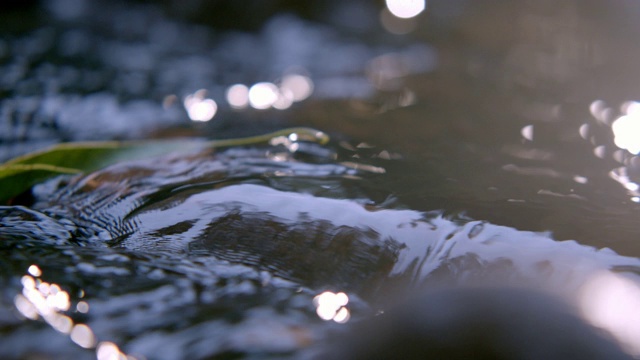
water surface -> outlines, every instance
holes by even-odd
[[[256,146],[125,163],[83,176],[51,179],[12,206],[0,207],[2,305],[0,354],[13,359],[31,356],[93,358],[99,341],[104,352],[116,346],[128,354],[155,359],[224,357],[309,357],[326,345],[329,334],[347,329],[341,322],[320,320],[313,298],[324,291],[345,292],[350,300],[338,321],[356,322],[381,310],[388,293],[442,282],[461,283],[494,279],[501,284],[523,283],[548,288],[578,288],[601,271],[614,270],[632,278],[638,264],[639,166],[632,128],[627,143],[614,134],[614,122],[623,116],[637,122],[638,78],[638,4],[634,1],[498,2],[430,1],[426,11],[403,26],[413,30],[401,36],[380,21],[385,8],[366,2],[333,2],[305,7],[269,2],[250,13],[231,5],[224,9],[202,3],[192,9],[177,3],[56,1],[13,6],[6,16],[0,40],[0,159],[5,159],[59,141],[184,136],[219,138],[256,134],[292,125],[312,126],[331,134],[332,142],[325,146],[292,140],[273,146]],[[36,299],[63,292],[69,297],[48,307],[34,307]],[[268,96],[275,86],[278,103],[241,94],[254,86]],[[41,283],[58,284],[59,289],[33,290]],[[633,319],[637,312],[620,307],[627,318]],[[88,324],[95,339],[84,329],[69,324]],[[240,83],[238,97],[231,97],[229,90]],[[295,80],[307,92],[294,93]]]

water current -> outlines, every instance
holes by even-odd
[[[95,172],[51,178],[0,208],[0,358],[89,359],[321,358],[340,342],[369,324],[406,298],[414,299],[405,311],[438,326],[437,311],[424,316],[425,306],[461,314],[462,328],[473,328],[474,309],[484,309],[515,333],[528,327],[509,314],[520,305],[543,320],[530,322],[541,334],[560,310],[540,294],[549,294],[579,315],[562,321],[567,327],[535,341],[546,342],[564,333],[585,334],[563,340],[568,349],[593,336],[594,358],[614,358],[610,345],[640,357],[640,255],[638,217],[640,213],[640,127],[640,79],[637,74],[639,5],[632,1],[515,1],[430,1],[422,14],[404,21],[390,13],[392,6],[363,1],[336,1],[304,6],[275,1],[251,2],[252,12],[230,2],[123,2],[59,0],[11,5],[4,16],[0,41],[0,160],[63,141],[157,138],[161,137],[224,138],[251,135],[290,126],[312,126],[331,135],[329,144],[309,142],[292,135],[266,143],[121,162]],[[489,295],[480,290],[456,308],[457,292],[419,297],[442,287],[493,289]],[[447,339],[464,349],[460,331]],[[506,349],[518,341],[491,338]],[[482,324],[474,338],[493,329]],[[534,293],[503,292],[513,287]],[[518,351],[532,351],[523,341]],[[377,328],[394,328],[383,320]]]

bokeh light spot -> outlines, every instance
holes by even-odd
[[[293,94],[290,90],[286,89],[280,89],[277,100],[272,104],[273,108],[280,110],[284,110],[288,108],[292,105],[294,101],[293,98]]]
[[[321,319],[326,321],[333,320],[339,323],[346,323],[350,317],[350,313],[346,306],[348,304],[349,300],[348,296],[343,292],[335,293],[328,291],[326,291],[314,297],[313,301],[316,308],[316,313]]]
[[[262,110],[270,108],[278,99],[279,95],[279,89],[275,84],[267,82],[261,82],[253,85],[249,90],[248,97],[249,95],[249,103],[253,108]]]
[[[521,129],[521,135],[526,139],[530,141],[533,141],[534,133],[534,129],[533,125],[527,125]]]
[[[121,352],[117,345],[111,342],[105,342],[98,343],[96,350],[96,354],[97,360],[125,360],[127,359],[126,355]]]
[[[614,142],[619,148],[624,149],[635,155],[640,154],[640,114],[633,112],[626,115],[623,115],[613,122],[612,126],[612,130],[614,134]]]
[[[89,311],[89,305],[88,303],[84,301],[80,301],[76,306],[76,310],[81,313],[88,313]]]
[[[70,335],[71,340],[81,347],[86,348],[92,348],[95,344],[95,337],[92,330],[86,325],[82,324],[77,324],[72,328]]]
[[[64,334],[69,334],[73,327],[73,321],[67,316],[59,314],[55,314],[47,318],[46,321],[56,330]]]
[[[191,120],[196,121],[205,122],[211,120],[215,115],[217,111],[217,104],[213,99],[205,98],[207,90],[201,89],[190,95],[185,98],[183,103],[188,115]]]
[[[587,184],[588,182],[588,178],[579,175],[575,175],[573,178],[575,182],[582,184]]]
[[[581,311],[586,319],[596,326],[607,330],[619,340],[628,352],[635,356],[640,355],[640,317],[640,287],[634,282],[621,276],[608,273],[602,273],[593,277],[584,287],[580,293],[579,299]]]
[[[28,273],[35,277],[37,277],[41,276],[42,272],[41,271],[37,265],[32,265],[27,269]]]
[[[284,76],[282,80],[280,85],[280,89],[282,93],[289,92],[291,93],[291,97],[294,102],[298,102],[306,99],[312,94],[314,86],[312,80],[308,77],[303,75],[295,74],[289,74]]]
[[[421,13],[425,9],[426,5],[425,0],[386,0],[386,5],[389,10],[394,16],[405,19],[414,17]]]
[[[242,84],[236,84],[229,87],[226,92],[226,97],[227,101],[232,108],[238,109],[242,109],[248,107],[249,103],[249,88]]]
[[[23,287],[21,294],[17,294],[14,298],[14,304],[17,311],[27,319],[36,320],[41,318],[54,329],[60,333],[68,335],[73,342],[82,347],[89,349],[96,346],[97,340],[92,329],[84,324],[75,324],[72,318],[63,313],[71,308],[71,302],[69,293],[61,288],[58,284],[45,282],[40,278],[42,271],[35,265],[31,265],[28,269],[29,275],[25,275],[20,279]],[[115,344],[108,342],[104,342],[99,344],[96,350],[97,358],[101,360],[105,359],[124,360],[133,358],[121,352]],[[85,301],[79,301],[75,308],[79,313],[89,313],[89,304]],[[82,290],[80,295],[85,296]],[[30,275],[37,275],[35,278]]]
[[[17,295],[14,300],[14,304],[17,310],[25,317],[32,320],[36,320],[39,316],[36,308],[27,298],[22,295]]]

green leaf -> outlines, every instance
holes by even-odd
[[[203,141],[196,139],[128,141],[80,142],[59,144],[46,149],[30,153],[10,160],[0,166],[0,203],[5,203],[14,197],[29,189],[34,185],[56,175],[80,173],[94,171],[122,161],[148,158],[165,155],[172,153],[185,153],[208,148],[216,148],[249,145],[255,145],[268,142],[279,137],[286,137],[297,140],[312,141],[324,144],[329,140],[328,136],[323,132],[309,128],[290,128],[267,134],[243,138]]]
[[[119,142],[115,141],[99,142],[80,142],[59,144],[46,149],[34,152],[9,160],[4,166],[12,165],[43,164],[59,167],[75,169],[79,172],[93,171],[121,161],[157,156],[180,151],[184,152],[197,149],[197,145],[203,149],[206,145],[203,141],[183,140],[155,140],[151,141]]]
[[[10,199],[20,194],[39,182],[47,178],[58,175],[80,173],[78,169],[59,167],[43,164],[17,164],[13,165],[4,165],[0,166],[0,202],[4,203]]]

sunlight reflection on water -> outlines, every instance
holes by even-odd
[[[612,130],[615,136],[614,141],[619,148],[627,150],[632,154],[637,155],[640,153],[640,103],[634,102],[630,102],[623,105],[625,115],[621,116],[614,121],[612,125]]]
[[[425,0],[386,0],[386,5],[390,12],[397,17],[402,18],[411,18],[416,16],[421,13],[425,9],[426,5]]]
[[[249,91],[248,87],[242,84],[234,84],[227,89],[226,94],[226,98],[231,107],[235,109],[242,109],[246,108],[249,104]]]
[[[637,283],[621,276],[607,272],[595,275],[581,290],[578,298],[580,307],[585,318],[596,326],[601,327],[609,331],[621,342],[628,352],[636,356],[640,355],[640,312],[640,288]]]
[[[242,84],[236,84],[229,87],[226,92],[227,101],[232,108],[237,109],[241,109],[246,108],[248,104],[253,108],[259,110],[265,110],[271,108],[281,110],[285,110],[292,106],[294,102],[299,102],[305,100],[312,94],[314,86],[312,81],[309,77],[298,74],[286,74],[278,84],[267,82],[259,82],[254,84],[249,88]]]
[[[349,300],[348,295],[342,292],[336,293],[326,291],[314,297],[313,302],[316,307],[316,313],[321,319],[327,321],[332,320],[338,323],[346,323],[350,318],[350,313],[347,307]]]
[[[446,70],[437,76],[455,78],[466,71],[474,78],[485,76],[492,80],[475,83],[466,78],[460,83],[434,80],[433,78],[409,78],[410,76],[436,69],[435,50],[419,41],[449,40],[449,36],[420,32],[421,16],[424,13],[426,1],[387,0],[387,7],[382,9],[382,2],[374,11],[380,10],[380,20],[386,30],[397,35],[420,30],[408,37],[392,36],[382,31],[381,41],[374,45],[359,40],[353,41],[340,30],[329,29],[309,21],[288,17],[270,19],[259,34],[240,34],[237,38],[207,31],[202,27],[191,27],[156,14],[147,18],[142,11],[129,19],[144,19],[131,25],[131,32],[143,34],[140,39],[107,38],[104,42],[89,29],[63,33],[62,55],[91,59],[88,48],[105,57],[94,62],[117,74],[113,82],[104,74],[70,62],[48,66],[54,75],[46,75],[47,66],[30,67],[17,61],[5,67],[7,90],[28,85],[31,70],[44,74],[42,77],[48,81],[43,87],[51,90],[28,99],[23,92],[1,102],[8,129],[0,134],[1,141],[21,134],[36,138],[45,132],[20,131],[33,120],[37,124],[40,114],[51,121],[53,131],[60,131],[72,140],[83,136],[121,136],[130,134],[133,118],[140,127],[157,126],[162,113],[158,113],[160,106],[146,99],[135,108],[129,107],[129,96],[164,98],[164,112],[178,109],[177,115],[171,114],[172,124],[179,120],[206,121],[225,118],[225,106],[234,110],[230,117],[241,117],[237,110],[246,109],[247,116],[267,114],[277,118],[276,111],[295,107],[295,103],[312,97],[355,102],[353,98],[379,96],[377,92],[397,92],[398,97],[380,107],[380,112],[398,109],[388,119],[399,120],[386,128],[374,128],[376,120],[365,123],[354,122],[349,112],[338,110],[335,117],[323,113],[335,103],[321,103],[318,108],[311,108],[318,103],[310,101],[300,108],[307,109],[299,118],[305,119],[318,112],[321,116],[341,119],[333,126],[327,118],[321,128],[341,133],[375,144],[381,139],[389,141],[383,145],[391,151],[410,140],[401,130],[410,127],[408,131],[421,145],[403,153],[428,155],[418,161],[429,164],[430,176],[435,180],[416,186],[409,182],[387,183],[364,182],[362,187],[386,186],[399,193],[411,188],[411,198],[423,197],[408,206],[422,209],[434,206],[447,206],[447,209],[468,209],[484,200],[475,193],[468,193],[464,184],[442,192],[442,183],[458,181],[466,177],[477,180],[487,169],[488,162],[480,162],[470,172],[456,174],[454,164],[439,173],[433,166],[437,156],[449,157],[449,163],[471,164],[475,158],[464,159],[427,145],[432,138],[426,135],[442,133],[452,141],[452,147],[462,148],[468,145],[477,152],[480,147],[464,133],[472,133],[476,116],[478,119],[495,117],[490,115],[509,113],[507,99],[502,103],[483,94],[491,93],[494,84],[510,83],[513,96],[534,97],[541,88],[551,99],[547,102],[561,109],[564,96],[548,90],[544,78],[560,79],[562,81],[582,73],[575,69],[592,69],[591,64],[601,65],[599,58],[606,52],[591,40],[590,32],[572,31],[582,10],[569,13],[567,17],[539,13],[532,8],[515,17],[501,16],[522,24],[524,35],[508,34],[517,38],[507,45],[501,45],[501,33],[490,33],[491,50],[487,51],[486,44],[478,43],[474,36],[483,36],[483,23],[473,23],[473,34],[464,34],[464,29],[457,29],[452,37],[464,39],[461,54],[442,52],[442,67],[451,67],[456,76],[447,75]],[[597,161],[614,157],[620,164],[607,167],[603,175],[614,166],[621,166],[610,175],[621,184],[624,201],[640,202],[637,166],[632,155],[640,152],[638,121],[630,121],[638,117],[634,109],[638,103],[629,102],[620,116],[601,99],[591,103],[591,111],[596,120],[577,129],[581,138],[590,143],[584,158]],[[533,189],[532,194],[561,197],[568,201],[579,198],[582,202],[575,207],[601,205],[589,197],[596,197],[596,191],[579,191],[575,195],[572,187],[586,184],[598,187],[598,178],[591,173],[569,171],[560,163],[552,162],[563,150],[526,149],[509,153],[528,162],[515,162],[502,168],[510,174],[517,174],[520,178],[544,175],[551,185]],[[25,278],[25,284],[41,295],[47,292],[52,299],[44,301],[60,315],[49,315],[51,327],[72,336],[79,345],[96,346],[88,326],[73,324],[63,312],[94,313],[101,308],[96,302],[78,301],[74,308],[68,298],[66,303],[60,287],[37,279],[43,274],[36,265],[29,267],[30,280]],[[344,177],[355,178],[355,174],[370,179],[361,173],[390,173],[386,178],[414,177],[420,179],[420,173],[397,162],[378,162],[395,158],[386,150],[378,152],[371,160],[360,163],[360,153],[353,154],[357,162],[343,161],[339,163],[350,171]],[[305,153],[295,137],[274,139],[273,143],[286,150],[266,157],[280,162],[276,170],[265,167],[269,171],[255,181],[288,182],[286,177],[302,170],[286,168],[293,154]],[[347,308],[348,296],[318,294],[318,299],[331,298],[330,305],[316,304],[318,316],[331,322],[346,322],[351,314]],[[544,124],[521,123],[512,133],[522,144],[544,141]],[[44,317],[30,299],[23,294],[14,302],[26,318]],[[467,123],[452,117],[451,127],[439,127],[436,118],[447,118],[452,112],[445,106],[467,108],[461,116],[473,119]],[[99,359],[123,356],[115,343],[97,343],[96,351]],[[607,233],[613,229],[611,242],[615,245],[618,237],[614,232],[625,229],[611,216],[611,223],[603,227]],[[108,123],[111,132],[86,131],[90,135],[77,134],[90,123],[76,119],[96,119],[90,129],[99,129]],[[505,201],[529,201],[528,194],[516,191],[506,194]],[[548,203],[540,201],[529,205],[527,210],[554,211]],[[558,179],[569,178],[571,189],[555,189]],[[474,101],[493,104],[495,113],[487,114]],[[535,216],[522,227],[546,227]],[[606,142],[591,135],[598,126],[606,133]],[[512,212],[501,221],[518,221],[517,217],[528,212]],[[96,269],[83,261],[76,268],[90,273]],[[5,55],[14,52],[13,42],[3,42]],[[593,219],[611,215],[596,210],[589,214]],[[418,119],[427,119],[426,124],[436,124],[434,128],[417,126]],[[31,38],[46,41],[46,31],[42,35],[31,35],[17,42]],[[132,36],[127,25],[118,25],[119,32]],[[150,24],[151,33],[147,44],[146,31],[140,24]],[[499,163],[502,159],[492,152],[485,157]],[[578,215],[569,218],[571,226],[580,224]],[[455,99],[455,105],[440,104],[442,99]],[[538,37],[554,40],[544,47]],[[201,39],[223,40],[220,46]],[[65,84],[82,83],[80,91]],[[493,209],[473,215],[491,216]],[[251,169],[261,167],[255,164],[239,164]],[[456,60],[465,63],[462,69],[455,68]],[[476,93],[473,86],[482,85],[483,90]],[[456,97],[437,94],[442,91],[444,94],[456,92]],[[131,351],[125,340],[117,342]],[[546,165],[531,164],[534,161],[546,161]],[[532,91],[523,95],[519,89],[525,88]],[[398,109],[415,104],[417,109]],[[404,116],[417,122],[402,122]],[[292,191],[307,191],[291,185]],[[468,202],[456,202],[458,197],[468,199]],[[185,55],[169,49],[181,48]],[[591,159],[590,148],[599,159]],[[464,97],[465,91],[470,91],[474,96]],[[301,70],[300,73],[290,73],[287,69]],[[602,207],[619,209],[604,203]],[[374,133],[386,134],[376,139]],[[349,127],[360,130],[349,133]],[[392,41],[401,38],[404,44]],[[16,51],[22,57],[29,54]],[[260,54],[272,54],[263,59]],[[318,211],[311,206],[309,213]],[[516,130],[521,129],[522,140]],[[483,138],[476,133],[472,138]],[[414,7],[406,11],[405,5]],[[495,178],[503,177],[501,171]],[[89,2],[81,2],[92,8]]]
[[[97,360],[104,360],[135,359],[122,353],[116,345],[110,342],[98,342],[93,330],[88,325],[76,323],[66,313],[71,307],[71,300],[68,292],[61,289],[58,284],[45,282],[41,279],[42,271],[37,265],[33,264],[27,270],[30,275],[24,275],[21,280],[23,287],[22,294],[15,295],[14,304],[17,310],[27,319],[36,320],[40,317],[54,329],[60,333],[68,335],[71,340],[79,346],[86,349],[96,348]],[[79,301],[76,306],[76,311],[85,314],[89,312],[89,304],[85,301]]]
[[[183,103],[190,119],[194,121],[205,122],[211,120],[215,116],[217,109],[217,104],[213,99],[205,98],[207,90],[201,89],[192,94],[186,96]]]
[[[616,117],[616,111],[602,100],[595,100],[590,105],[588,109],[598,124],[583,123],[579,128],[579,133],[582,138],[589,141],[595,145],[593,152],[598,157],[604,159],[609,156],[622,165],[609,171],[609,177],[616,181],[626,189],[631,201],[635,203],[640,202],[640,186],[639,182],[640,160],[638,156],[640,152],[640,103],[633,101],[628,101],[621,104],[619,113]],[[611,142],[619,149],[615,150],[608,150],[606,145],[599,144],[597,138],[598,127],[611,128],[608,137],[612,137]]]
[[[250,87],[248,95],[250,104],[253,108],[261,110],[267,109],[274,105],[278,99],[278,89],[276,85],[272,83],[266,82],[260,82],[255,84]]]

